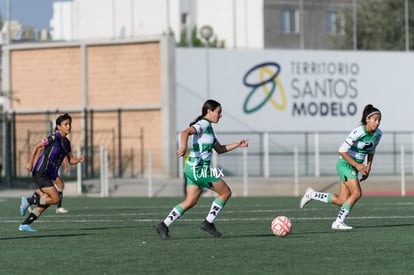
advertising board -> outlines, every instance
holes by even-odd
[[[402,52],[373,52],[327,51],[271,50],[257,50],[197,49],[177,48],[176,55],[177,131],[186,127],[191,120],[200,115],[203,102],[209,97],[218,101],[223,105],[223,117],[216,127],[221,130],[234,131],[347,131],[360,123],[362,111],[366,104],[373,104],[383,112],[382,129],[396,131],[413,131],[414,118],[412,85],[414,81],[414,54]]]

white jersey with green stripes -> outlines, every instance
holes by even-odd
[[[202,119],[192,125],[196,132],[193,136],[192,149],[187,160],[187,164],[191,166],[210,166],[212,154],[213,147],[216,140],[216,138],[211,122],[206,119]]]
[[[348,151],[349,155],[358,163],[363,163],[367,154],[374,154],[376,147],[379,143],[382,136],[382,132],[378,127],[375,132],[371,133],[367,133],[364,125],[361,125],[350,132],[348,136],[344,141],[351,147]]]

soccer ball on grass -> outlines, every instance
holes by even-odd
[[[292,228],[292,224],[290,219],[288,217],[284,216],[276,216],[272,221],[271,225],[271,229],[274,235],[281,237],[283,237],[287,236],[290,232]]]

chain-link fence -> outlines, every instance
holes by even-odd
[[[69,137],[72,148],[72,153],[76,156],[79,150],[86,155],[87,161],[82,164],[82,178],[100,178],[100,148],[104,147],[109,156],[108,173],[111,177],[121,178],[126,177],[143,177],[144,172],[144,129],[138,126],[132,132],[122,128],[122,122],[134,116],[133,112],[119,110],[115,112],[106,112],[86,111],[82,113],[72,112],[72,131]],[[1,174],[7,184],[12,185],[14,180],[28,177],[26,166],[33,144],[53,133],[55,125],[56,114],[46,113],[27,113],[21,114],[13,113],[2,116],[0,122],[2,130],[0,136],[1,144],[0,148],[1,156],[0,164],[2,169]],[[67,176],[76,175],[76,167],[72,166]]]

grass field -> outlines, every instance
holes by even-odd
[[[199,229],[199,225],[209,209],[212,198],[202,198],[197,206],[189,211],[170,228],[172,239],[168,241],[161,241],[153,228],[181,199],[177,198],[108,198],[65,198],[64,205],[71,210],[69,214],[56,215],[52,206],[33,226],[40,232],[30,233],[17,231],[18,224],[23,220],[18,211],[19,199],[0,199],[1,210],[0,245],[0,274],[409,274],[414,272],[414,262],[411,258],[414,250],[414,203],[412,197],[363,197],[353,210],[347,221],[354,229],[348,232],[334,232],[329,228],[338,211],[336,207],[312,201],[303,211],[298,208],[299,199],[290,197],[254,198],[243,198],[237,197],[230,200],[216,222],[216,226],[224,235],[220,238],[214,238]],[[294,228],[288,237],[282,238],[271,235],[270,222],[275,215],[285,215],[291,218]]]

